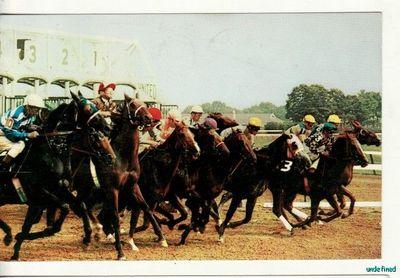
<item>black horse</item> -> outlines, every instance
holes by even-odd
[[[268,183],[273,183],[275,179],[284,179],[287,171],[291,169],[293,159],[297,156],[301,143],[297,137],[283,134],[267,146],[255,151],[257,158],[257,164],[244,163],[240,166],[225,187],[232,197],[232,200],[225,219],[221,225],[216,227],[219,234],[219,241],[224,242],[224,232],[226,227],[234,228],[243,224],[248,223],[251,219],[257,198],[263,194],[267,188]],[[242,199],[247,199],[246,206],[246,214],[244,219],[236,222],[230,222]]]
[[[60,230],[63,222],[69,210],[68,202],[71,207],[78,215],[83,213],[84,207],[78,202],[69,190],[70,178],[69,151],[70,143],[70,139],[78,122],[77,120],[82,118],[85,113],[85,111],[79,109],[75,102],[69,104],[64,104],[52,111],[42,125],[41,136],[30,143],[19,157],[21,161],[17,174],[28,197],[28,209],[21,232],[16,237],[17,240],[14,246],[14,252],[12,259],[16,260],[19,259],[19,252],[22,244],[25,239],[32,240],[42,237],[52,235]],[[50,207],[55,208],[59,208],[61,211],[59,218],[55,221],[42,232],[33,233],[29,233],[32,225],[38,222],[44,209]],[[65,115],[64,122],[60,121],[60,115]],[[86,233],[84,241],[89,237],[90,239],[90,234]],[[8,188],[13,187],[8,181]],[[97,119],[92,122],[97,122]]]

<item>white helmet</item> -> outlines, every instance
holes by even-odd
[[[41,108],[45,108],[44,102],[42,98],[42,97],[38,96],[40,95],[34,94],[30,94],[26,96],[24,103],[24,105],[27,105],[36,107]]]
[[[197,105],[196,105],[192,107],[190,113],[204,113],[204,112],[201,106]]]
[[[167,118],[170,118],[177,121],[182,121],[182,117],[181,112],[177,109],[171,109],[167,114]]]

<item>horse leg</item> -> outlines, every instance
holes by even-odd
[[[347,196],[350,200],[350,204],[349,209],[347,214],[343,214],[342,217],[343,218],[345,218],[353,214],[354,210],[355,201],[356,201],[355,197],[347,188],[342,185],[341,186],[339,189],[343,195]],[[343,209],[342,205],[339,207]]]
[[[188,213],[185,207],[174,193],[169,200],[171,204],[174,208],[176,208],[180,215],[178,218],[168,223],[168,227],[171,231],[172,230],[174,226],[180,223],[188,218]]]
[[[334,197],[334,195],[330,195],[326,197],[326,198],[330,205],[334,208],[335,214],[334,214],[330,216],[325,218],[319,217],[319,219],[325,222],[329,222],[336,218],[341,216],[342,214],[342,212],[339,206]]]
[[[219,242],[223,243],[224,241],[224,237],[223,237],[225,229],[228,224],[232,218],[238,207],[241,201],[241,198],[235,195],[233,195],[232,200],[227,213],[224,221],[223,222],[220,226],[216,225],[216,228],[219,235]]]
[[[218,225],[222,224],[222,223],[221,219],[219,215],[218,206],[214,198],[213,200],[211,200],[210,214],[211,216]]]
[[[26,237],[29,233],[34,221],[37,217],[39,215],[42,213],[43,209],[37,207],[29,206],[26,214],[22,228],[20,233],[17,234],[15,238],[16,242],[14,246],[14,252],[11,258],[11,260],[19,260],[19,254],[22,244]]]
[[[256,196],[251,196],[247,199],[246,206],[246,211],[245,218],[242,220],[228,223],[227,227],[231,228],[235,228],[239,226],[247,223],[250,222],[253,213],[257,198]]]
[[[175,220],[173,214],[166,210],[162,207],[158,205],[157,207],[156,205],[155,211],[159,213],[165,217],[166,218],[158,219],[156,220],[162,225],[167,225]]]
[[[338,201],[340,204],[340,208],[343,209],[346,207],[346,203],[345,200],[344,195],[349,197],[350,198],[344,191],[345,191],[345,188],[342,184],[339,188],[339,189],[336,194]]]
[[[6,234],[3,240],[4,244],[7,246],[9,246],[11,244],[12,240],[12,234],[11,229],[7,224],[7,223],[0,219],[0,227]]]
[[[273,198],[273,206],[272,211],[281,222],[288,231],[292,234],[293,232],[293,226],[289,223],[287,219],[283,214],[282,203],[283,205],[283,194],[281,189],[279,188],[277,189],[272,189],[271,191]]]
[[[193,223],[190,223],[190,225],[185,225],[184,231],[181,236],[181,239],[178,245],[185,245],[186,241],[187,238],[190,232],[193,228]]]
[[[107,202],[106,204],[108,205],[106,209],[108,210],[111,220],[112,226],[114,230],[115,242],[115,247],[118,253],[117,258],[119,260],[125,260],[125,256],[123,252],[120,237],[120,224],[118,210],[118,197],[119,191],[113,187],[106,198]]]
[[[296,196],[295,192],[294,194],[285,194],[283,206],[285,210],[286,210],[299,222],[304,220],[308,218],[308,215],[301,211],[293,207],[293,202]]]
[[[135,207],[132,208],[130,222],[129,239],[128,243],[131,245],[131,249],[134,251],[139,251],[138,247],[135,244],[133,239],[133,235],[136,231],[136,228],[139,216],[141,211],[140,207],[136,204]]]
[[[46,210],[46,221],[47,227],[53,226],[55,221],[56,214],[57,208],[52,206],[49,206]]]
[[[136,228],[135,229],[135,233],[141,232],[147,230],[150,224],[150,219],[148,215],[146,214],[144,214],[143,217],[143,224],[140,226]],[[153,211],[152,209],[149,210]],[[159,222],[158,220],[157,222]]]
[[[228,201],[231,199],[232,199],[233,195],[234,194],[228,191],[227,192],[223,194],[220,201],[218,205],[218,210]]]
[[[161,229],[153,214],[145,200],[140,190],[139,186],[136,182],[133,187],[133,191],[136,201],[140,204],[142,211],[143,209],[144,214],[148,216],[150,220],[154,230],[162,247],[168,247],[168,245],[164,235],[163,234]]]

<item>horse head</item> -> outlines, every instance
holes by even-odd
[[[146,104],[142,101],[136,98],[132,98],[125,94],[124,97],[124,102],[119,105],[117,109],[118,113],[113,115],[117,118],[120,117],[123,121],[128,123],[131,127],[135,127],[148,125],[152,123],[152,117],[150,113]],[[118,118],[117,121],[118,123]]]
[[[292,158],[298,155],[300,152],[304,150],[304,147],[302,143],[299,138],[295,135],[294,134],[290,134],[286,140],[287,152],[287,158]]]
[[[367,129],[361,125],[358,121],[353,121],[352,124],[354,127],[354,132],[356,135],[358,140],[361,144],[372,145],[380,146],[381,145],[381,141],[378,137],[376,133]]]
[[[198,142],[203,154],[207,154],[208,156],[220,158],[220,157],[229,156],[230,152],[223,140],[214,130],[206,128],[199,124],[199,128],[195,132],[195,138],[196,142]]]
[[[360,143],[357,138],[357,135],[351,132],[347,132],[345,131],[337,136],[336,140],[332,146],[332,157],[341,160],[361,160],[361,166],[365,167],[368,163],[368,159],[363,151]]]
[[[222,113],[217,113],[211,113],[207,116],[216,120],[216,121],[219,128],[219,131],[222,131],[227,128],[238,126],[239,124],[236,120],[228,116],[223,115]]]
[[[193,133],[189,129],[183,122],[178,122],[174,124],[176,125],[175,129],[173,132],[163,144],[165,146],[170,149],[186,155],[193,159],[197,159],[200,155],[200,148],[195,140]]]
[[[257,157],[252,148],[250,140],[249,140],[243,132],[237,129],[233,129],[232,133],[227,137],[225,138],[225,142],[232,155],[237,155],[241,157],[243,159],[248,159],[252,160],[253,163],[256,163],[257,159]]]

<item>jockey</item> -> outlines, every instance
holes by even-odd
[[[216,121],[213,118],[207,117],[204,121],[202,125],[205,128],[210,130],[211,131],[216,132],[214,131],[218,130],[218,126]]]
[[[185,124],[192,128],[198,128],[200,118],[204,112],[201,106],[197,105],[196,105],[192,107],[190,113],[190,118],[188,119],[184,119]]]
[[[302,122],[298,124],[291,127],[284,132],[287,134],[295,134],[303,143],[305,139],[311,135],[311,133],[313,126],[316,122],[314,117],[312,115],[308,114],[309,115],[305,115]]]
[[[149,108],[149,111],[152,116],[153,120],[150,126],[146,127],[145,127],[140,131],[139,136],[139,153],[140,153],[147,148],[153,148],[157,146],[163,141],[160,135],[161,135],[161,129],[160,131],[161,125],[162,114],[161,112],[158,108],[152,107],[153,108]]]
[[[96,106],[99,110],[101,110],[100,114],[107,119],[107,120],[110,124],[110,121],[109,116],[110,118],[112,112],[115,112],[116,107],[117,107],[116,103],[112,101],[112,95],[116,87],[115,83],[111,83],[106,86],[102,83],[101,82],[98,89],[99,97],[93,99],[92,101]]]
[[[12,164],[13,159],[17,157],[24,149],[26,140],[36,138],[39,134],[37,131],[27,132],[21,130],[22,127],[33,123],[41,108],[45,108],[43,99],[38,94],[30,94],[25,99],[24,104],[6,112],[1,118],[0,125],[0,152],[5,151],[9,151],[1,163],[7,168]]]
[[[341,122],[341,120],[337,115],[333,114],[328,117],[328,118],[326,123],[316,126],[309,137],[305,139],[305,143],[308,148],[308,152],[309,156],[313,162],[310,168],[311,173],[315,172],[319,162],[320,155],[329,156],[332,146],[334,139],[333,133],[337,131],[338,127]]]
[[[242,131],[244,135],[248,138],[251,143],[251,144],[254,149],[255,143],[255,137],[260,129],[262,125],[262,122],[260,118],[256,117],[250,117],[247,126],[242,126],[242,125],[231,128],[228,128],[221,132],[221,136],[224,140],[226,138],[232,133],[233,129]]]
[[[181,112],[177,109],[171,109],[167,114],[166,119],[164,119],[161,123],[161,132],[160,136],[162,140],[166,140],[172,133],[174,130],[176,126],[176,124],[178,124],[182,123],[182,117]]]

